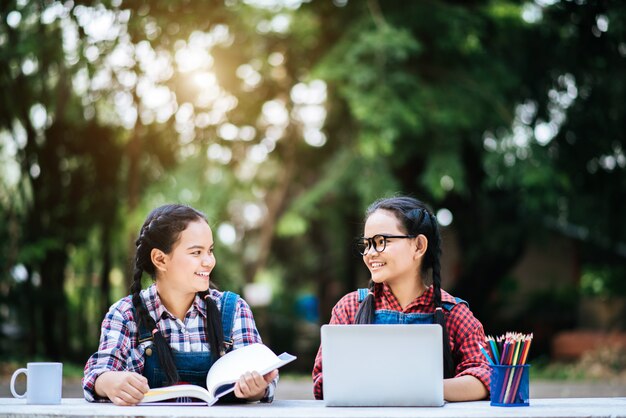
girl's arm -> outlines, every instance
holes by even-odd
[[[454,378],[444,380],[444,398],[449,401],[467,401],[484,399],[489,395],[490,369],[487,361],[479,348],[486,341],[482,325],[473,315],[465,304],[457,304],[451,311],[447,322],[451,340],[453,341],[452,355],[456,365]]]
[[[98,350],[88,360],[84,369],[83,387],[85,399],[92,402],[105,397],[103,392],[96,387],[96,383],[102,375],[108,372],[136,372],[140,373],[143,369],[142,357],[134,361],[130,361],[131,351],[134,345],[133,341],[136,336],[135,325],[130,313],[126,301],[123,299],[111,308],[103,320],[101,328],[101,335]]]
[[[486,399],[488,392],[484,384],[477,378],[471,375],[463,375],[454,378],[444,379],[444,398],[448,401],[452,402],[459,401],[468,401]]]
[[[234,393],[236,397],[250,401],[260,401],[266,395],[266,391],[278,376],[278,370],[275,370],[263,376],[256,372],[250,372],[243,374],[236,384]]]
[[[107,398],[117,405],[122,406],[128,406],[137,404],[142,400],[144,395],[149,389],[148,381],[145,377],[135,372],[117,371],[108,371],[101,374],[95,381],[94,390],[97,395],[103,398]]]

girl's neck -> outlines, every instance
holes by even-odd
[[[157,280],[156,286],[161,302],[168,311],[177,318],[184,321],[185,316],[192,304],[196,294],[182,294],[173,289],[169,288],[158,281]]]
[[[409,280],[393,282],[388,284],[392,292],[398,301],[403,310],[412,302],[426,291],[426,287],[420,277],[416,280]]]

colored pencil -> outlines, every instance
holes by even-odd
[[[478,343],[479,348],[488,361],[490,365],[495,365],[490,355],[484,347]]]
[[[498,393],[491,394],[498,403],[514,403],[524,371],[524,366],[526,363],[532,340],[533,334],[525,334],[517,332],[508,332],[495,338],[491,336],[486,336],[485,340],[487,349],[480,345],[481,351],[488,361],[490,365],[497,366],[497,365],[512,366],[503,371],[502,382],[503,384]]]

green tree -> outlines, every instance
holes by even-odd
[[[311,210],[310,220],[329,235],[325,238],[308,240],[307,248],[320,259],[333,266],[345,264],[345,252],[330,252],[337,238],[355,233],[354,216],[376,197],[395,192],[410,193],[432,203],[435,208],[447,207],[453,214],[462,252],[460,277],[454,292],[471,301],[473,310],[482,318],[489,318],[489,301],[495,298],[501,281],[518,261],[530,237],[555,224],[564,232],[571,224],[595,237],[590,241],[614,253],[622,249],[625,235],[618,218],[624,206],[624,136],[621,124],[624,90],[620,75],[624,70],[624,6],[617,2],[559,2],[549,5],[512,1],[480,1],[465,3],[435,1],[415,2],[350,2],[340,10],[317,3],[305,6],[324,19],[323,42],[330,46],[320,57],[313,73],[328,81],[332,113],[325,127],[330,138],[341,139],[346,158],[329,159],[318,184],[300,198]],[[339,282],[350,269],[337,269],[332,279],[320,281],[319,293],[323,298],[328,293],[328,282]],[[343,235],[332,220],[336,216],[343,216]],[[343,279],[346,290],[356,287],[353,279]],[[347,204],[357,208],[346,216]],[[363,273],[358,285],[365,285]]]
[[[323,321],[340,294],[366,283],[367,273],[348,243],[360,234],[363,209],[376,198],[394,193],[410,193],[452,213],[461,248],[460,278],[454,292],[469,300],[478,316],[485,319],[501,283],[533,237],[546,227],[572,231],[593,244],[584,261],[602,266],[623,259],[624,228],[618,220],[624,208],[624,136],[620,118],[624,111],[624,4],[617,2],[434,1],[282,2],[172,0],[144,2],[5,2],[0,8],[0,103],[0,159],[5,167],[0,188],[0,251],[0,304],[39,300],[37,316],[22,315],[23,327],[38,330],[49,318],[63,326],[35,334],[28,351],[56,357],[64,339],[96,327],[113,294],[110,271],[127,270],[138,226],[152,206],[172,201],[186,202],[209,213],[218,243],[220,286],[235,288],[256,280],[271,280],[277,293],[292,301],[299,290],[316,288]],[[80,325],[65,329],[66,317],[90,310]],[[79,301],[50,314],[55,305],[64,306],[68,294]],[[21,273],[13,268],[25,265],[28,280],[14,283]],[[95,344],[84,339],[77,352]],[[279,307],[290,314],[288,302]]]
[[[68,339],[70,317],[64,287],[69,247],[83,245],[89,230],[97,228],[101,231],[104,265],[111,264],[109,231],[116,223],[115,195],[117,191],[121,150],[117,143],[114,130],[84,117],[81,102],[72,89],[73,78],[85,63],[71,61],[67,56],[80,52],[81,42],[68,52],[67,31],[76,23],[72,14],[59,3],[48,5],[38,2],[24,3],[4,2],[0,13],[2,20],[0,27],[2,69],[0,75],[2,91],[0,103],[0,128],[3,140],[2,150],[11,154],[16,164],[9,173],[18,180],[5,185],[3,200],[3,209],[9,216],[9,252],[2,276],[4,295],[18,310],[17,317],[24,330],[29,328],[27,354],[41,353],[53,359],[72,354],[62,352]],[[26,282],[11,285],[8,270],[15,265],[23,265],[28,273]]]

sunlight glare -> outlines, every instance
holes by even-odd
[[[238,135],[239,131],[237,127],[234,125],[230,123],[226,123],[222,125],[221,125],[218,130],[218,135],[223,139],[227,141],[232,141],[236,139]]]
[[[58,18],[67,17],[68,11],[61,2],[55,2],[49,6],[45,8],[45,9],[41,14],[40,20],[42,24],[47,25],[51,24]]]
[[[36,102],[30,109],[29,116],[32,126],[37,130],[42,130],[46,125],[48,117],[46,109],[42,104]]]
[[[310,129],[305,129],[303,134],[305,142],[310,145],[314,147],[321,147],[326,144],[327,139],[324,133],[318,129],[312,128],[308,128]]]
[[[175,52],[175,59],[179,72],[185,73],[197,70],[205,70],[210,68],[213,63],[213,58],[206,49],[188,47],[184,47]]]
[[[145,80],[143,80],[138,83],[137,94],[141,97],[143,106],[150,109],[156,109],[161,108],[169,103],[172,99],[172,93],[168,87],[164,86],[156,86]]]
[[[453,217],[452,213],[449,209],[443,208],[439,210],[438,210],[436,214],[436,218],[438,223],[442,226],[444,227],[448,226],[452,223],[453,219]]]
[[[256,135],[256,129],[251,126],[248,125],[240,127],[238,135],[240,139],[244,141],[250,141],[254,139]]]
[[[264,120],[269,124],[274,125],[279,125],[286,126],[289,121],[289,117],[287,111],[283,102],[279,100],[271,100],[264,103],[262,108],[262,112]]]
[[[246,203],[243,207],[243,217],[246,223],[249,228],[253,228],[258,226],[264,215],[262,208],[258,204],[252,203]]]
[[[183,125],[188,123],[192,118],[194,114],[194,110],[193,106],[189,103],[184,103],[180,105],[175,117],[177,124]]]
[[[80,25],[84,30],[88,37],[97,42],[105,40],[108,41],[113,41],[119,38],[121,34],[122,28],[116,21],[116,13],[101,6],[91,8],[79,5],[74,9],[74,13]]]
[[[262,144],[256,144],[248,149],[248,158],[252,161],[258,164],[262,163],[267,159],[268,155],[268,149]]]
[[[12,28],[15,29],[18,27],[22,19],[22,16],[20,12],[14,10],[8,13],[6,19],[7,24]]]
[[[217,82],[216,77],[213,73],[206,71],[202,72],[198,72],[193,75],[193,80],[196,85],[200,88],[205,89],[209,89],[217,86]]]
[[[232,152],[230,148],[221,145],[216,143],[213,143],[208,147],[207,152],[207,157],[209,160],[216,161],[220,163],[225,165],[229,163],[232,159]]]
[[[452,190],[453,189],[455,184],[454,179],[450,176],[446,174],[442,176],[440,180],[440,184],[443,190],[447,192]]]
[[[295,110],[297,117],[297,119],[303,122],[303,124],[309,128],[321,129],[324,124],[326,116],[326,110],[323,106],[317,105],[303,105],[305,106],[300,106]]]
[[[225,222],[220,224],[217,230],[217,234],[220,241],[224,244],[228,246],[232,245],[236,242],[237,238],[236,230],[232,224]]]
[[[274,67],[282,65],[284,62],[285,58],[283,54],[279,52],[275,52],[271,54],[270,54],[268,58],[268,63]]]
[[[554,123],[550,122],[551,123],[540,122],[535,126],[534,133],[536,139],[539,144],[544,146],[548,144],[556,135],[558,131],[557,127]]]

